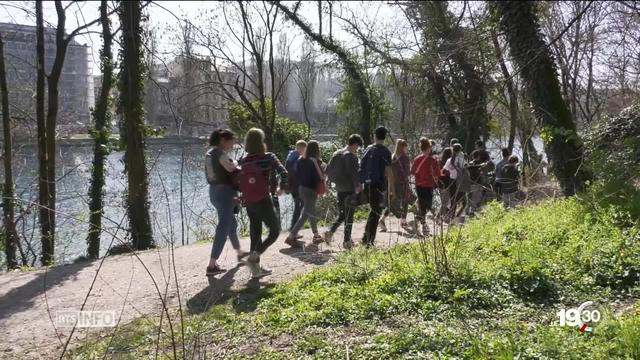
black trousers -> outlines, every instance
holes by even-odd
[[[294,205],[294,209],[292,217],[291,224],[289,230],[291,231],[292,229],[299,219],[301,215],[301,213],[303,206],[303,202],[302,200],[297,193],[291,193]]]
[[[383,192],[386,187],[382,184],[365,184],[363,191],[367,192],[369,199],[370,211],[366,225],[363,243],[370,246],[374,244],[379,220],[385,209]]]
[[[433,199],[433,188],[429,187],[416,187],[416,191],[418,199],[418,209],[417,220],[422,224],[424,224],[426,220],[426,212],[432,209]]]
[[[338,206],[339,212],[338,217],[330,227],[330,230],[333,234],[343,222],[345,222],[344,229],[344,241],[346,242],[351,241],[351,237],[354,214],[355,209],[353,207],[347,206],[346,199],[350,196],[354,194],[354,192],[338,192],[337,196],[338,200]]]
[[[250,203],[246,205],[247,212],[250,224],[250,236],[251,242],[250,251],[255,251],[261,254],[270,246],[275,242],[279,235],[281,230],[279,220],[275,210],[272,198],[270,196],[256,203]],[[262,231],[263,223],[266,225],[269,231],[267,237],[263,242],[262,237]]]

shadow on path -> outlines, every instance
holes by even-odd
[[[244,264],[238,264],[234,268],[230,269],[219,278],[212,276],[208,277],[208,286],[195,295],[187,301],[187,307],[190,313],[195,314],[201,314],[206,312],[215,305],[227,303],[232,299],[232,305],[236,313],[249,312],[254,311],[258,303],[261,299],[269,296],[271,291],[275,284],[270,283],[264,284],[260,283],[260,279],[250,279],[247,283],[246,289],[232,290],[231,288],[235,282],[234,278],[239,269]],[[268,280],[268,277],[262,279]]]
[[[304,247],[303,249],[289,248],[280,249],[279,252],[286,255],[296,258],[301,261],[307,263],[315,265],[322,265],[326,263],[334,257],[334,253],[328,249],[321,251],[317,245],[310,244]]]
[[[11,290],[0,298],[0,320],[9,317],[13,314],[32,309],[35,305],[36,300],[47,291],[67,280],[74,280],[82,269],[93,265],[94,261],[84,261],[76,263],[52,267],[44,271],[39,271],[35,278],[23,285]]]

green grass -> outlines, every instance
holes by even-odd
[[[289,359],[304,358],[332,359],[339,358],[364,359],[396,358],[487,359],[577,359],[587,357],[598,359],[640,359],[640,289],[638,279],[640,272],[640,225],[617,206],[597,207],[574,198],[546,202],[536,206],[506,212],[496,204],[491,204],[484,215],[446,237],[449,268],[436,272],[431,261],[425,261],[425,248],[418,244],[404,245],[384,250],[358,250],[339,256],[335,264],[253,296],[247,305],[239,306],[242,293],[202,314],[188,316],[187,353],[194,351],[193,340],[200,339],[195,352],[223,358]],[[574,328],[557,326],[557,310],[576,306],[587,300],[595,301],[603,311],[603,318],[592,333],[581,333]],[[154,354],[157,330],[134,324],[123,328],[130,333],[117,339],[130,358]],[[76,350],[74,357],[87,358],[106,349],[105,338]],[[167,336],[163,335],[159,346],[167,358],[174,356]]]

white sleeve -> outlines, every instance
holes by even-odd
[[[232,172],[236,170],[237,164],[236,160],[231,159],[227,153],[223,153],[219,158],[219,162],[227,171]]]

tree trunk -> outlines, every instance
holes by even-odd
[[[46,265],[51,263],[53,259],[55,223],[55,201],[52,193],[55,189],[49,181],[49,168],[48,151],[49,147],[48,143],[54,140],[48,137],[45,110],[45,62],[44,29],[42,2],[36,2],[36,51],[37,71],[36,94],[36,111],[38,146],[39,174],[38,180],[39,194],[39,220],[41,231],[41,264]]]
[[[513,150],[515,139],[517,126],[519,111],[518,98],[516,88],[512,76],[507,68],[502,49],[501,49],[496,32],[492,30],[492,39],[498,61],[502,74],[505,79],[505,84],[509,98],[510,127],[509,129],[508,148],[511,153]]]
[[[136,249],[141,250],[153,247],[152,229],[149,213],[148,188],[148,180],[146,163],[143,101],[144,97],[144,88],[143,77],[144,67],[142,50],[141,7],[139,1],[122,1],[120,14],[122,27],[122,63],[120,79],[120,102],[123,118],[123,131],[121,135],[125,148],[124,162],[128,181],[127,206],[131,234],[133,245]]]
[[[338,57],[350,79],[354,96],[360,104],[361,110],[361,119],[359,119],[359,132],[367,146],[372,143],[372,107],[364,77],[359,68],[357,63],[339,44],[335,43],[332,39],[328,39],[320,34],[314,32],[308,24],[307,24],[291,10],[281,3],[276,1],[275,4],[285,13],[286,17],[299,27],[304,33],[326,50],[334,54]]]
[[[555,65],[548,48],[540,32],[534,2],[524,2],[506,1],[492,3],[493,8],[500,17],[500,26],[506,34],[512,56],[521,70],[521,75],[528,89],[527,93],[533,105],[536,117],[543,128],[541,134],[545,142],[545,148],[551,163],[551,167],[561,186],[563,193],[567,196],[572,195],[584,188],[585,181],[590,178],[589,171],[583,167],[583,149],[582,142],[576,132],[576,126],[561,93]]]
[[[4,144],[3,158],[4,162],[5,178],[3,186],[3,200],[2,198],[3,210],[4,242],[6,263],[8,269],[13,269],[17,267],[16,254],[16,249],[19,239],[15,228],[14,209],[14,185],[12,171],[12,145],[11,122],[9,104],[9,98],[4,59],[4,46],[2,37],[0,33],[0,85],[2,108]]]
[[[107,147],[109,132],[108,126],[111,118],[109,108],[109,100],[113,77],[112,37],[109,18],[107,12],[107,0],[101,0],[100,12],[102,27],[103,47],[101,55],[102,69],[102,85],[93,115],[94,121],[94,128],[92,132],[94,139],[94,156],[89,194],[90,200],[90,214],[89,229],[87,241],[88,245],[88,257],[96,260],[99,256],[100,248],[101,224],[103,213],[103,189],[105,182],[105,172],[104,165],[105,157],[108,152]]]

